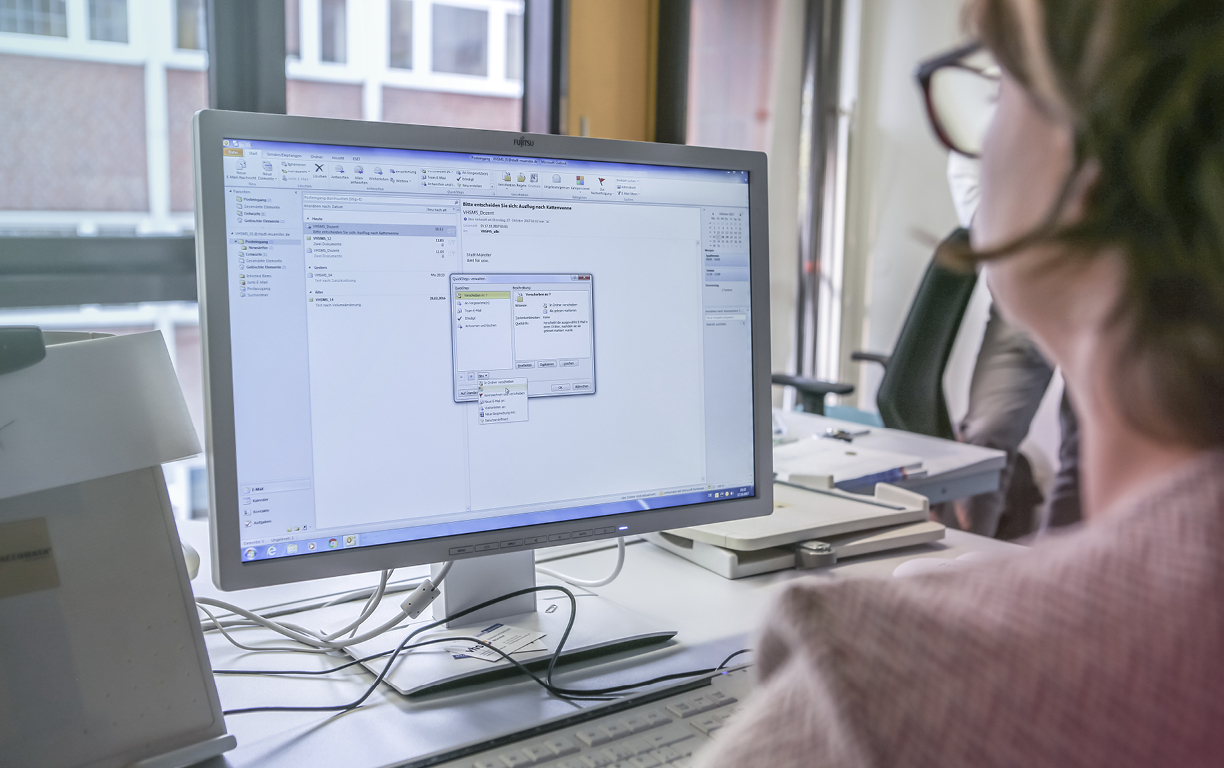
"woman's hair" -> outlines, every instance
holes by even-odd
[[[1202,447],[1224,447],[1224,3],[1199,0],[976,0],[968,6],[969,23],[999,62],[1041,104],[1064,115],[1074,126],[1077,167],[1090,160],[1100,167],[1082,220],[1047,236],[1082,252],[1113,246],[1123,254],[1127,269],[1125,292],[1114,316],[1126,330],[1126,347],[1113,377],[1122,406],[1134,424],[1149,434]]]

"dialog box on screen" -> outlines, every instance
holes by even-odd
[[[582,395],[595,393],[592,274],[451,274],[451,311],[455,401],[478,401],[482,382],[525,378],[527,397]]]

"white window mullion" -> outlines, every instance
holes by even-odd
[[[314,66],[320,62],[321,36],[321,0],[301,0],[299,11],[300,25],[300,60],[303,65]]]
[[[363,116],[364,120],[377,121],[383,119],[382,91],[383,83],[388,67],[389,45],[388,35],[389,25],[389,0],[367,0],[356,4],[361,7],[353,16],[349,36],[349,50],[355,54],[355,63],[363,80]]]
[[[423,77],[432,70],[432,0],[414,0],[413,5],[413,71]]]
[[[144,67],[146,156],[149,204],[149,220],[139,228],[142,233],[178,231],[170,215],[170,162],[166,62],[169,57],[174,33],[174,16],[169,3],[158,0],[128,0],[129,33],[135,43],[143,46],[146,62]]]
[[[487,75],[489,80],[494,83],[503,83],[506,79],[506,7],[502,5],[493,5],[488,10],[488,66]]]
[[[66,15],[67,39],[74,43],[84,43],[89,40],[88,13],[87,0],[66,0]]]

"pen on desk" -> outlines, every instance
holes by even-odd
[[[870,430],[866,429],[856,430],[851,431],[839,428],[829,427],[821,437],[827,439],[836,439],[849,443],[853,442],[853,438],[870,434]]]

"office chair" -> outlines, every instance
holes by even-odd
[[[877,393],[877,405],[884,426],[947,439],[955,439],[955,433],[949,416],[943,388],[944,371],[977,280],[977,274],[969,268],[963,271],[947,265],[954,250],[968,250],[969,232],[958,228],[939,244],[913,300],[892,354],[886,355],[859,351],[851,354],[853,361],[878,363],[884,367],[884,375]]]

